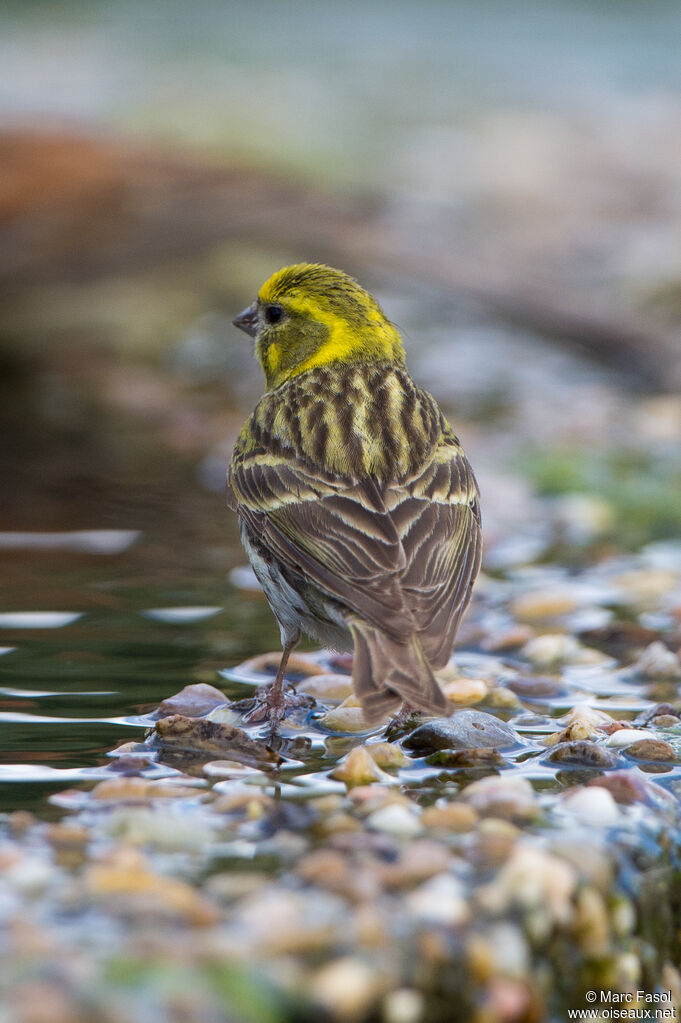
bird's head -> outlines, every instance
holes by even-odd
[[[302,263],[283,268],[270,277],[262,286],[255,301],[234,319],[234,324],[256,339],[255,350],[270,389],[310,369],[338,362],[372,362],[383,361],[404,364],[404,352],[399,331],[386,317],[376,300],[346,273],[323,265]]]

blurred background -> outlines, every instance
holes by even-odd
[[[19,715],[6,741],[3,794],[9,805],[39,805],[55,771],[96,764],[125,726],[124,717],[190,681],[212,680],[217,668],[279,644],[265,603],[249,593],[234,521],[223,504],[224,472],[235,435],[263,386],[249,343],[230,323],[274,269],[297,260],[325,261],[350,271],[375,293],[404,334],[412,373],[443,402],[481,479],[489,575],[556,555],[566,564],[678,535],[681,524],[681,346],[681,8],[671,1],[533,0],[306,2],[47,2],[6,2],[0,7],[0,469],[3,481],[0,515],[2,670],[5,698]],[[56,724],[68,693],[72,725]]]

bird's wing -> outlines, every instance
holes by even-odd
[[[239,515],[252,533],[277,561],[347,608],[397,640],[403,641],[414,632],[415,621],[402,592],[401,578],[407,566],[405,551],[380,489],[371,478],[353,482],[334,474],[308,469],[303,461],[286,452],[273,453],[260,448],[234,457],[230,470],[229,487],[237,505]]]
[[[469,602],[473,585],[479,569],[482,549],[478,489],[472,470],[456,438],[444,423],[443,437],[432,459],[423,470],[402,487],[388,495],[390,512],[406,554],[407,566],[402,578],[402,588],[406,604],[413,612],[424,653],[435,669],[444,666],[450,655],[461,618]]]

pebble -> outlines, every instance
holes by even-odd
[[[36,898],[46,891],[54,876],[54,868],[47,856],[36,854],[30,854],[22,857],[4,871],[4,879],[11,889],[29,898]]]
[[[180,692],[162,701],[154,716],[158,718],[179,714],[189,717],[197,717],[205,715],[216,707],[228,703],[225,694],[215,687],[204,683],[186,685]]]
[[[170,812],[168,807],[120,806],[112,811],[105,822],[104,832],[124,840],[132,846],[145,846],[165,851],[176,851],[197,852],[206,847],[215,840],[214,829],[209,822],[207,815],[196,813],[190,816],[181,806],[174,812]]]
[[[573,764],[604,770],[615,768],[621,764],[615,753],[594,742],[584,740],[580,741],[561,742],[554,747],[548,758],[552,763]]]
[[[634,759],[644,761],[671,761],[676,759],[676,755],[674,749],[670,743],[660,739],[648,738],[644,738],[637,741],[632,744],[627,746],[624,751],[626,755]]]
[[[506,682],[506,686],[521,698],[530,700],[535,699],[541,700],[557,696],[565,692],[565,688],[558,679],[529,676],[520,676]]]
[[[521,708],[521,702],[517,695],[509,689],[499,685],[492,688],[489,692],[487,698],[487,705],[491,708],[507,710],[516,710]]]
[[[637,769],[628,768],[615,771],[589,781],[588,787],[601,787],[607,790],[617,802],[627,805],[639,802],[644,803],[658,810],[674,815],[678,814],[678,802],[670,792],[655,782]]]
[[[419,920],[430,925],[439,925],[447,927],[460,926],[468,921],[471,915],[471,908],[465,897],[464,885],[450,873],[440,873],[430,879],[406,896],[405,903],[409,911]]]
[[[675,714],[659,714],[651,719],[651,724],[657,728],[666,728],[675,727],[681,723],[681,719]]]
[[[404,746],[411,749],[429,751],[460,748],[471,749],[482,747],[507,748],[518,745],[521,741],[514,728],[493,715],[478,711],[465,709],[456,713],[450,718],[439,718],[425,723],[414,730],[403,742]]]
[[[360,746],[353,749],[336,767],[331,773],[331,777],[345,783],[348,787],[368,785],[374,782],[379,782],[391,779],[378,765],[366,747]]]
[[[520,594],[511,601],[509,607],[510,612],[519,620],[528,622],[557,618],[567,615],[577,610],[578,606],[574,596],[568,589],[547,589],[527,592]]]
[[[525,645],[534,635],[534,630],[527,624],[516,624],[505,630],[490,635],[484,638],[480,644],[482,650],[492,653],[501,653],[515,650]]]
[[[562,730],[548,736],[543,740],[545,745],[550,746],[555,746],[562,743],[583,740],[589,740],[603,734],[596,729],[591,720],[576,718]]]
[[[442,686],[446,699],[458,706],[466,706],[476,704],[485,699],[489,691],[487,683],[483,680],[464,677],[447,682]]]
[[[349,733],[360,733],[374,730],[364,719],[360,705],[355,697],[351,696],[346,699],[337,707],[330,710],[319,718],[319,724],[324,728],[332,732]]]
[[[425,1018],[425,1000],[422,993],[412,988],[400,988],[388,993],[383,1000],[382,1009],[382,1015],[383,1023],[421,1023]]]
[[[640,655],[627,672],[635,677],[655,681],[676,681],[681,680],[681,661],[678,655],[667,648],[664,643],[657,641],[650,644]]]
[[[428,838],[417,838],[404,846],[397,862],[385,864],[380,870],[380,879],[386,886],[395,889],[406,889],[447,871],[450,865],[451,853],[445,845]]]
[[[141,914],[179,917],[189,924],[203,926],[214,923],[219,915],[217,909],[200,897],[191,885],[183,881],[159,875],[153,872],[143,857],[132,854],[130,850],[124,849],[120,855],[112,857],[108,862],[92,865],[86,872],[84,882],[87,891],[94,897],[106,899],[111,908],[134,909]]]
[[[464,789],[460,797],[482,815],[511,820],[519,819],[524,820],[535,818],[538,813],[538,805],[534,791],[529,781],[523,777],[508,775],[501,775],[483,778],[473,782]]]
[[[660,598],[678,585],[678,577],[675,572],[664,569],[635,569],[621,573],[612,579],[612,584],[620,590],[628,603],[641,607],[648,607],[658,602]]]
[[[354,1023],[367,1017],[371,1006],[385,991],[386,983],[376,970],[357,957],[348,956],[343,958],[335,959],[318,969],[309,986],[309,993],[313,1001],[328,1014],[328,1019],[342,1023]]]
[[[577,937],[578,946],[586,957],[590,959],[604,959],[607,955],[610,945],[611,931],[608,908],[601,894],[595,888],[583,885],[577,893],[575,904],[575,915],[573,925],[573,932]]]
[[[469,831],[474,827],[479,817],[478,813],[471,805],[458,801],[453,802],[439,802],[423,810],[421,816],[421,824],[428,830],[461,833]]]
[[[479,898],[484,908],[498,915],[515,907],[533,911],[532,928],[535,939],[541,937],[546,938],[555,925],[566,925],[571,920],[573,912],[572,898],[577,886],[577,873],[566,861],[538,847],[530,840],[522,840],[517,842],[508,861],[503,865],[496,878],[480,890]]]
[[[431,765],[449,767],[465,767],[469,768],[490,767],[502,767],[506,762],[497,749],[489,747],[482,748],[463,750],[441,750],[428,755],[426,762]]]
[[[188,786],[172,785],[137,777],[116,777],[99,782],[92,790],[90,794],[92,799],[99,801],[138,803],[149,803],[154,800],[159,799],[197,797],[197,790]]]
[[[618,749],[626,747],[640,740],[642,736],[642,732],[640,729],[622,728],[614,731],[609,734],[605,741],[605,746]]]
[[[568,792],[561,801],[561,808],[585,824],[597,827],[607,827],[617,822],[620,817],[620,811],[612,795],[606,788],[599,786],[595,787],[580,787]]]
[[[203,765],[203,773],[209,777],[229,779],[235,778],[258,777],[265,777],[258,769],[242,763],[238,761],[226,760],[213,760]]]
[[[524,645],[519,653],[540,669],[545,669],[557,666],[563,663],[578,663],[584,648],[574,636],[558,633],[550,633],[537,636]]]
[[[255,656],[240,664],[236,670],[241,674],[269,672],[276,675],[281,659],[281,651],[273,651]],[[289,657],[286,670],[287,674],[299,674],[305,676],[321,675],[326,673],[326,669],[321,666],[312,658],[304,654],[292,653]]]
[[[372,742],[365,747],[374,761],[382,768],[399,768],[411,765],[411,761],[397,744],[388,742]]]
[[[230,725],[239,725],[242,720],[243,715],[236,710],[228,703],[224,703],[215,707],[205,715],[206,719],[215,722]]]
[[[400,838],[410,838],[421,833],[423,829],[419,817],[415,811],[397,803],[393,803],[376,810],[369,815],[366,821],[368,827],[373,830],[385,832]]]
[[[633,722],[637,725],[645,725],[649,724],[658,717],[665,715],[676,716],[676,710],[670,703],[658,703],[646,709],[637,715]]]
[[[217,759],[221,756],[254,765],[280,763],[281,757],[262,741],[254,739],[241,729],[232,725],[210,721],[205,718],[192,718],[181,715],[173,715],[157,721],[150,740],[162,746],[211,755],[211,759]]]
[[[309,694],[322,703],[331,702],[342,702],[353,695],[353,688],[351,679],[348,675],[336,674],[318,674],[305,679],[296,686],[297,692]]]

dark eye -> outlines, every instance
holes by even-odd
[[[284,310],[282,306],[278,304],[270,304],[265,309],[265,319],[268,324],[275,325],[279,323],[284,318]]]

